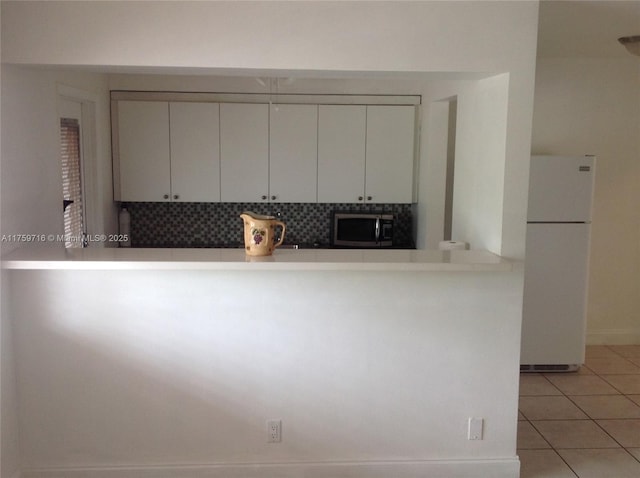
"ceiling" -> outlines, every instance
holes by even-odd
[[[539,16],[538,57],[604,57],[608,58],[629,57],[629,54],[623,46],[618,43],[617,39],[622,36],[640,35],[640,0],[609,1],[605,0],[541,0],[540,5]]]

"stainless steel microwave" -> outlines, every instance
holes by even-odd
[[[363,248],[376,247],[392,247],[395,218],[393,214],[346,212],[335,212],[332,214],[331,231],[331,246],[336,247],[359,247]]]

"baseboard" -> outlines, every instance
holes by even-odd
[[[640,344],[640,328],[634,328],[632,329],[611,329],[591,330],[587,331],[586,341],[587,345],[631,345]]]
[[[520,463],[518,457],[511,458],[484,460],[438,460],[403,462],[362,462],[328,463],[264,464],[181,466],[69,468],[23,470],[19,478],[294,478],[298,477],[315,478],[415,478],[423,477],[436,478],[519,478]]]

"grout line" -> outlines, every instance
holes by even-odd
[[[638,462],[640,463],[640,457],[638,457],[636,456],[627,449],[625,447],[625,451],[634,459]],[[632,448],[638,448],[636,447],[629,447]]]
[[[552,450],[566,465],[577,478],[581,477],[562,456],[558,450],[622,450],[637,462],[640,463],[640,459],[628,450],[631,448],[640,448],[640,447],[625,447],[613,436],[599,424],[597,420],[633,420],[638,418],[597,419],[592,417],[571,398],[573,397],[597,396],[608,397],[616,397],[621,396],[635,404],[637,403],[627,396],[635,394],[626,394],[603,377],[603,376],[587,366],[584,366],[593,373],[583,375],[586,376],[596,376],[612,387],[618,393],[612,394],[606,394],[598,393],[582,395],[569,395],[561,390],[543,374],[537,374],[543,376],[547,382],[553,386],[559,393],[551,395],[547,394],[537,395],[519,395],[519,397],[565,397],[589,418],[585,419],[550,419],[534,420],[537,422],[562,420],[569,421],[591,421],[618,445],[618,447],[592,448],[555,448],[523,411],[517,408],[523,419],[518,422],[528,422],[550,448],[527,448],[521,450]],[[633,363],[628,358],[621,355],[607,346],[604,346],[609,350],[628,362]],[[607,373],[604,375],[637,375],[635,374],[623,374]]]
[[[592,420],[596,426],[597,426],[606,434],[618,444],[620,448],[625,449],[625,447],[613,436],[601,425],[595,420]]]
[[[558,450],[554,448],[553,450],[560,459],[564,462],[574,475],[578,478],[580,478],[580,477],[577,471],[572,468],[571,466],[558,451]]]
[[[549,447],[555,451],[555,448],[543,434],[533,423],[532,421],[528,420],[527,420],[533,428],[543,439],[549,446]]]

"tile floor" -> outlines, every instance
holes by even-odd
[[[518,433],[518,452],[521,462],[521,478],[640,478],[640,345],[623,346],[587,346],[586,364],[577,373],[521,373]]]

